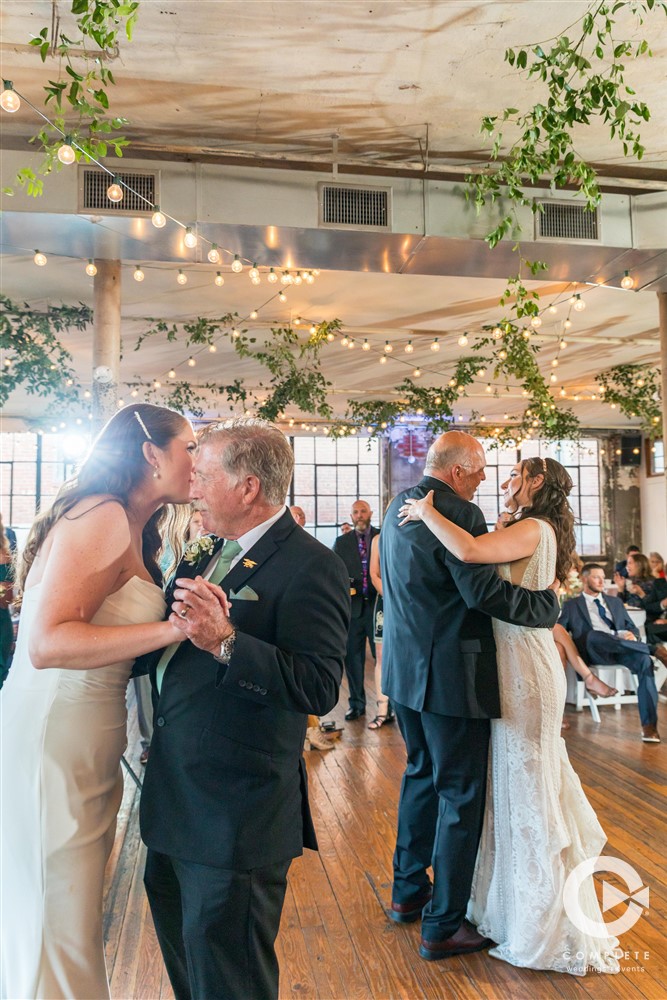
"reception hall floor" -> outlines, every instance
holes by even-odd
[[[636,707],[603,708],[601,725],[594,724],[587,710],[579,714],[567,708],[572,727],[565,735],[570,757],[610,839],[604,853],[631,863],[650,892],[649,906],[632,929],[622,936],[621,974],[612,977],[589,973],[585,978],[515,969],[483,953],[428,963],[418,957],[419,924],[398,926],[387,918],[398,790],[405,757],[401,736],[395,724],[376,732],[369,731],[363,718],[347,725],[334,751],[306,753],[310,782],[310,795],[321,852],[308,852],[293,863],[278,942],[281,971],[280,1000],[299,998],[311,1000],[384,1000],[388,998],[483,998],[487,1000],[548,1000],[552,998],[628,998],[662,1000],[667,996],[667,877],[667,707],[659,705],[659,725],[666,739],[662,745],[642,744]],[[113,1000],[160,1000],[174,997],[162,964],[141,881],[145,854],[138,832],[139,789],[128,773],[113,854],[108,868],[105,906],[107,959]],[[140,776],[139,747],[135,713],[131,707],[128,760]],[[332,718],[342,721],[347,701],[345,689]],[[621,900],[607,915],[608,920],[621,915],[629,905]],[[619,879],[604,872],[604,878],[624,893],[628,890]],[[367,691],[372,692],[372,671],[367,668]]]

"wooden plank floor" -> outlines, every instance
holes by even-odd
[[[619,712],[603,707],[601,726],[595,726],[587,710],[579,714],[568,708],[572,729],[565,735],[570,756],[609,839],[604,854],[628,860],[650,888],[650,908],[622,939],[622,972],[616,976],[589,975],[583,979],[555,973],[541,973],[516,969],[483,953],[428,964],[418,957],[419,924],[398,926],[387,918],[385,910],[391,899],[391,862],[394,843],[398,789],[405,759],[403,743],[396,724],[371,733],[363,719],[348,724],[334,751],[306,753],[312,805],[321,852],[308,852],[292,864],[278,945],[281,973],[281,1000],[300,998],[311,1000],[384,1000],[388,998],[483,998],[487,1000],[549,1000],[555,998],[664,1000],[667,996],[667,876],[664,869],[667,850],[667,747],[641,743],[636,706],[626,706]],[[127,774],[115,845],[107,873],[105,907],[107,960],[113,1000],[160,1000],[174,997],[162,964],[142,885],[145,850],[138,836],[138,788]],[[140,748],[134,713],[131,709],[128,759],[138,773]],[[348,699],[345,691],[332,717],[342,720]],[[667,736],[667,707],[659,705],[659,726]],[[373,691],[372,672],[367,668],[367,691]],[[620,916],[626,905],[621,903],[609,915]]]

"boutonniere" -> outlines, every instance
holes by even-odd
[[[210,556],[214,546],[214,537],[211,535],[203,535],[189,543],[184,554],[184,560],[192,566],[208,555]]]
[[[244,557],[243,562],[243,567],[249,569],[254,567],[258,564],[256,562],[250,559]]]

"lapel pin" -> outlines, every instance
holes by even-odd
[[[243,567],[249,569],[254,567],[258,564],[257,563],[250,559],[246,558],[244,559],[243,560]]]

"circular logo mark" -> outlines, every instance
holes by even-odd
[[[568,917],[578,930],[593,937],[604,938],[625,933],[640,919],[644,909],[649,907],[649,888],[644,886],[638,873],[631,865],[618,858],[601,856],[581,862],[570,874],[565,883],[563,894],[563,904]],[[585,913],[579,898],[582,884],[597,871],[612,872],[625,882],[629,892],[625,893],[607,882],[603,882],[602,913],[627,900],[628,905],[624,913],[619,917],[609,922],[593,918]]]

